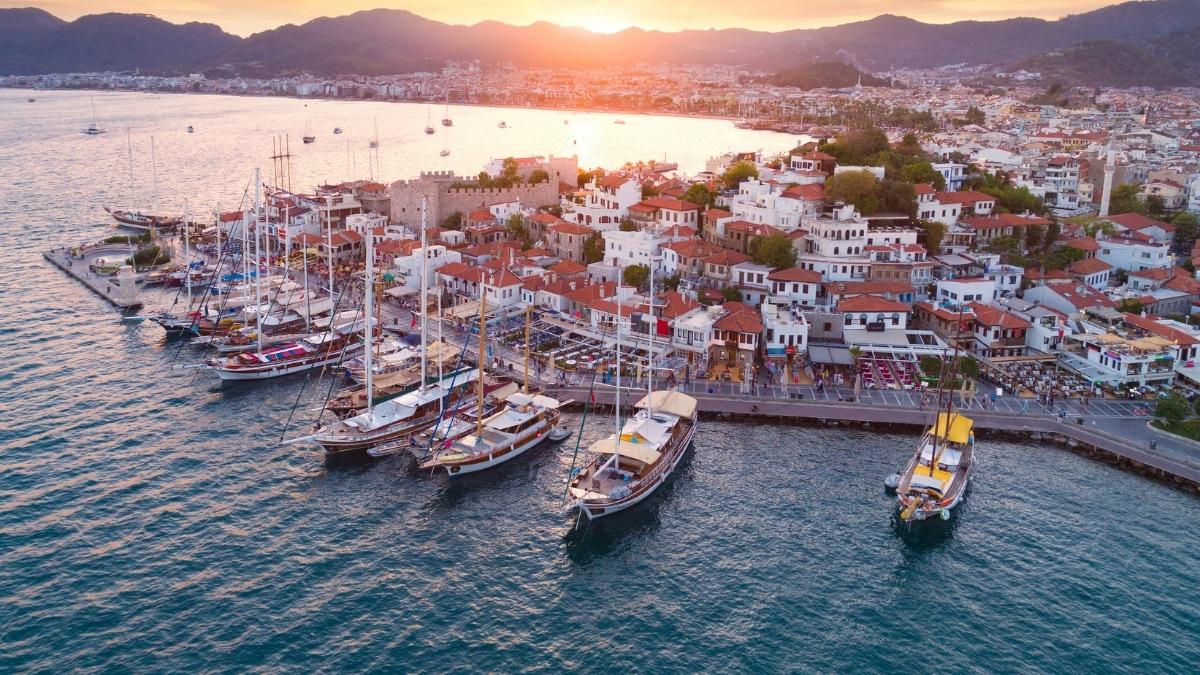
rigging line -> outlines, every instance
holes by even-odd
[[[587,400],[584,401],[583,412],[580,423],[580,427],[576,437],[576,441],[572,456],[571,464],[569,468],[567,486],[564,492],[564,497],[569,493],[570,485],[570,481],[573,477],[581,443],[584,429],[589,412],[592,405],[595,381],[600,368],[594,366],[591,380],[589,384]],[[614,397],[614,406],[616,400]],[[619,350],[619,342],[617,347]]]
[[[458,360],[451,378],[452,386],[462,365],[463,356],[466,352],[472,337],[469,331],[465,331],[464,343],[459,355]],[[429,441],[426,447],[426,455],[428,455],[433,445],[437,429],[445,416],[446,409],[443,407],[436,422],[431,429]],[[450,417],[456,417],[466,397],[461,397],[456,401]],[[449,424],[446,431],[449,432]],[[368,396],[372,395],[369,391]]]
[[[219,280],[219,275],[224,252],[218,247],[217,258],[213,275],[209,277],[209,282],[201,296],[201,307],[206,306],[206,299],[211,293],[214,281]],[[217,308],[218,328],[220,324],[220,316],[224,309],[228,294],[222,296]],[[184,344],[191,340],[184,340],[177,346],[175,354],[172,358],[172,364],[176,361],[181,353]],[[190,281],[190,261],[184,261],[188,263],[186,267],[188,278],[185,279],[185,283]],[[244,204],[248,191],[249,181],[242,197],[241,203]],[[199,317],[194,316],[189,328],[194,328]],[[216,224],[218,240],[219,238],[220,220],[218,215]],[[179,296],[183,289],[182,285],[176,295],[176,304]],[[193,383],[198,373],[193,373]],[[191,312],[191,306],[187,310]]]
[[[294,414],[309,383],[312,379],[312,369],[307,372],[281,431],[280,441],[283,440],[294,417]],[[335,301],[330,314],[330,321],[326,333],[333,330],[335,321],[339,311],[342,301],[351,295],[352,288],[347,287]],[[322,407],[314,424],[319,428],[320,422],[336,382],[336,378],[331,377],[329,387]],[[329,363],[325,363],[319,371],[314,387],[318,385]],[[336,364],[340,366],[346,354],[346,346],[344,346]],[[358,320],[358,313],[355,314],[354,325]],[[306,264],[306,274],[308,273]]]

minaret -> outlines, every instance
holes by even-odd
[[[1116,134],[1114,127],[1110,136],[1104,173],[1104,178],[1102,198],[1099,213],[1099,217],[1107,217],[1109,213],[1111,193],[1115,169],[1115,153],[1114,146]]]

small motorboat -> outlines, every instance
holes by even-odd
[[[446,149],[442,149],[439,153],[441,157],[445,157],[450,155],[450,150]]]
[[[507,126],[506,122],[502,120],[498,124],[498,128],[507,128]]]
[[[336,135],[342,134],[343,130],[339,127],[335,127],[332,133]]]
[[[147,318],[144,316],[129,314],[125,314],[121,316],[120,322],[124,324],[136,325],[142,323]]]
[[[194,133],[194,127],[191,125],[190,124],[187,128],[187,133]]]
[[[570,436],[572,432],[567,426],[561,424],[556,426],[548,433],[548,439],[555,442],[564,440]]]
[[[311,135],[306,135],[302,137],[302,139],[304,144],[310,144],[315,142],[316,137]]]

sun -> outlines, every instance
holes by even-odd
[[[592,32],[609,34],[616,33],[630,27],[632,24],[615,16],[596,13],[577,14],[573,13],[564,19],[563,24],[582,28]]]

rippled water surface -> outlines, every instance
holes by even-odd
[[[305,379],[219,387],[212,377],[171,367],[197,361],[201,354],[165,343],[154,326],[123,326],[103,302],[44,262],[39,250],[105,232],[98,201],[128,185],[123,133],[88,139],[77,132],[91,117],[86,93],[0,93],[0,167],[5,178],[0,275],[0,495],[0,670],[241,670],[517,671],[941,670],[1066,671],[1194,670],[1200,647],[1200,503],[1194,497],[1051,447],[990,442],[980,447],[977,479],[958,519],[942,531],[915,535],[896,530],[881,478],[899,468],[913,439],[896,434],[709,422],[670,485],[638,509],[576,535],[558,507],[573,444],[543,446],[498,470],[452,482],[417,474],[405,458],[326,465],[316,448],[277,445],[292,404],[305,424],[322,392]],[[137,153],[155,132],[163,200],[209,208],[237,198],[269,132],[302,131],[308,117],[301,101],[108,94],[96,96],[103,127],[131,127]],[[609,117],[537,112],[472,108],[453,113],[465,139],[475,115],[480,133],[463,172],[487,158],[524,152],[494,130],[495,118],[560,134],[592,125],[592,164],[643,148],[637,134],[658,138],[644,148],[700,165],[717,138],[735,147],[787,147],[791,138],[737,131],[725,122],[632,117],[614,129]],[[420,137],[424,107],[322,102],[313,128],[339,126],[365,140],[367,120],[396,117],[406,117]],[[334,138],[326,132],[296,170],[298,188],[339,168]],[[438,161],[428,149],[384,160],[387,176],[405,175]],[[584,443],[605,433],[612,418],[601,418],[584,433]],[[639,125],[652,123],[680,129],[673,139]],[[564,152],[549,143],[527,151]]]

